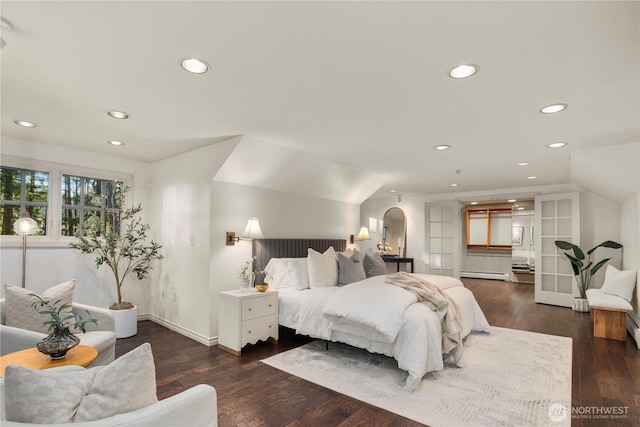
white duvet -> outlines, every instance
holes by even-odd
[[[441,318],[424,304],[418,302],[412,293],[398,287],[385,283],[386,276],[376,276],[346,286],[302,290],[279,289],[280,325],[295,329],[296,333],[327,340],[341,342],[396,358],[399,367],[408,372],[405,388],[412,390],[427,372],[441,370],[444,366],[442,355]],[[445,276],[418,275],[439,287],[451,296],[458,304],[463,326],[463,336],[468,335],[471,330],[488,331],[490,326],[471,292],[457,279]]]

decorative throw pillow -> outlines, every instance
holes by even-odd
[[[365,253],[363,252],[361,252],[356,249],[354,249],[350,258],[352,259],[356,259],[362,263],[364,261]]]
[[[287,266],[290,276],[291,283],[291,287],[292,287],[298,290],[310,289],[309,275],[308,272],[308,263],[307,258],[292,258],[287,261]]]
[[[100,368],[97,372],[88,393],[81,401],[73,421],[80,422],[96,420],[135,410],[157,403],[156,390],[155,367],[150,344],[145,343],[106,366]]]
[[[353,256],[350,258],[340,253],[337,254],[339,270],[339,279],[338,284],[343,285],[356,282],[366,278],[365,270],[361,261]]]
[[[366,275],[366,277],[370,277],[380,275],[386,275],[386,267],[385,263],[380,254],[373,252],[367,252],[364,257],[363,263]]]
[[[625,270],[621,271],[611,265],[607,265],[605,272],[605,278],[604,283],[600,290],[605,293],[621,297],[630,302],[631,302],[634,288],[636,283],[637,271],[635,270]]]
[[[337,286],[338,282],[338,265],[334,248],[331,246],[322,254],[310,248],[308,250],[308,255],[307,259],[308,263],[308,271],[310,288],[315,288]]]
[[[33,302],[39,302],[35,297],[29,294],[35,294],[32,291],[11,285],[5,283],[5,325],[48,334],[48,326],[42,323],[51,319],[48,314],[39,314],[40,307],[32,307]],[[69,304],[69,308],[62,312],[63,318],[72,313],[72,307],[73,295],[75,284],[75,280],[71,280],[47,289],[40,297],[53,303],[58,300],[61,300],[59,304]]]
[[[4,386],[5,414],[7,421],[36,424],[48,424],[71,423],[81,401],[88,393],[96,373],[95,371],[81,368],[77,371],[70,372],[56,369],[39,371],[13,365],[8,365],[5,371]]]

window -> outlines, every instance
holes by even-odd
[[[17,245],[22,241],[13,231],[13,224],[25,210],[38,223],[39,231],[29,241],[30,245],[49,247],[66,247],[73,238],[75,231],[81,231],[87,220],[94,220],[116,222],[117,202],[116,185],[129,186],[132,181],[132,175],[123,173],[3,155],[0,167],[0,218],[3,222],[0,237],[3,246]],[[103,208],[107,211],[106,217],[102,218]]]
[[[115,195],[115,185],[123,185],[121,182],[69,175],[63,174],[61,186],[61,204],[62,208],[61,221],[61,236],[73,236],[77,231],[82,229],[85,223],[92,217],[99,217],[105,208],[108,218],[99,218],[100,222],[106,221],[115,222],[118,211],[118,201]]]
[[[2,235],[14,235],[13,224],[20,216],[22,212],[26,212],[37,222],[39,227],[35,235],[47,235],[47,219],[49,184],[49,172],[1,166],[0,171],[0,216],[2,220]]]
[[[512,239],[512,208],[480,208],[476,209],[467,209],[467,248],[473,247],[478,248],[482,247],[489,248],[510,248]]]

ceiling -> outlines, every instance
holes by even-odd
[[[240,135],[300,152],[316,159],[377,174],[383,184],[375,195],[442,193],[500,189],[570,182],[570,153],[580,150],[640,142],[640,45],[639,2],[322,2],[104,1],[3,1],[1,14],[12,26],[2,29],[1,74],[3,136],[151,162]],[[200,75],[184,72],[178,62],[185,57],[198,57],[210,64],[210,72]],[[450,79],[448,69],[465,62],[479,65],[479,73],[467,79]],[[570,105],[563,113],[540,114],[541,107],[557,102]],[[113,108],[131,114],[128,120],[112,119],[105,113]],[[30,120],[38,125],[32,129],[18,127],[14,120]],[[567,141],[565,148],[549,149],[547,143]],[[123,140],[124,147],[109,146],[106,140]],[[437,144],[451,145],[448,151],[434,151]]]

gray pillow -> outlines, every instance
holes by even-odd
[[[370,277],[380,275],[386,275],[386,266],[384,261],[381,256],[377,253],[369,254],[371,253],[366,253],[363,261],[366,277]]]
[[[339,285],[344,285],[366,279],[365,271],[363,265],[357,257],[350,258],[340,253],[337,254],[339,273]]]

